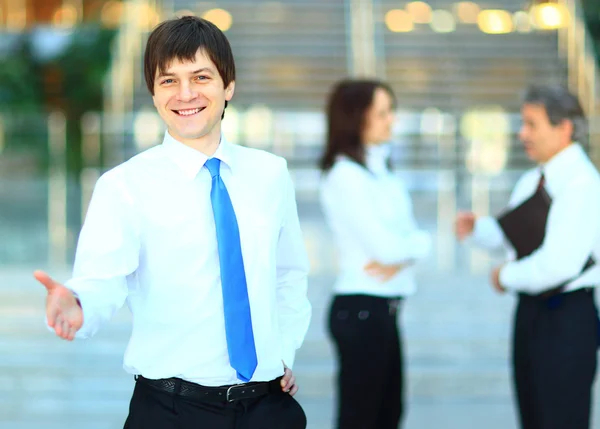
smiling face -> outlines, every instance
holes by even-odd
[[[221,119],[225,106],[225,101],[230,101],[234,93],[235,82],[231,81],[226,88],[217,68],[204,51],[199,49],[193,61],[181,61],[176,58],[171,61],[162,73],[157,69],[154,81],[154,91],[153,100],[159,114],[165,122],[172,137],[189,146],[203,150],[218,145],[221,131]]]

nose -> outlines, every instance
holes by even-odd
[[[188,83],[183,83],[180,87],[180,89],[178,95],[178,101],[184,102],[188,102],[194,100],[198,95],[192,88]]]
[[[389,112],[386,118],[386,122],[388,126],[392,127],[395,119],[395,115],[394,112]]]

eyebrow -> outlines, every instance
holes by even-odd
[[[207,72],[211,74],[215,74],[214,73],[210,68],[206,67],[205,67],[188,73],[191,75],[199,74],[200,73]],[[166,71],[168,72],[158,74],[158,78],[177,76],[174,73],[170,72]]]

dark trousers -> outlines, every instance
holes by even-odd
[[[295,399],[287,393],[281,392],[270,393],[261,397],[230,402],[212,402],[196,400],[190,400],[184,397],[163,392],[138,381],[135,386],[133,396],[131,400],[129,414],[124,429],[305,429],[307,423],[305,414],[301,407]]]
[[[590,422],[590,411],[592,398],[592,387],[595,376],[597,355],[597,319],[593,293],[587,290],[580,290],[547,299],[520,294],[514,327],[513,362],[513,374],[522,429],[588,429]]]
[[[397,429],[403,414],[403,367],[400,337],[397,322],[397,311],[400,301],[365,295],[339,295],[334,298],[329,315],[329,328],[337,350],[338,359],[337,406],[337,429]]]

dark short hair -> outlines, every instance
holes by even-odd
[[[587,140],[588,130],[585,114],[577,97],[566,88],[560,85],[532,85],[527,90],[523,98],[523,104],[534,104],[544,107],[550,122],[554,127],[566,120],[570,121],[573,126],[571,140],[584,144]]]
[[[225,89],[235,78],[235,64],[231,47],[228,40],[221,30],[208,20],[192,16],[185,16],[162,22],[153,30],[148,39],[144,57],[144,71],[146,83],[150,93],[154,96],[154,85],[157,70],[163,73],[174,59],[181,61],[194,61],[198,50],[202,50],[215,65],[219,74],[223,81]],[[227,107],[227,100],[224,106]]]
[[[395,100],[394,93],[390,86],[378,80],[365,79],[361,80],[348,80],[339,81],[334,87],[329,97],[326,109],[327,121],[327,137],[326,146],[320,162],[320,170],[327,171],[332,167],[338,155],[345,155],[365,167],[365,151],[362,136],[367,110],[371,107],[375,92],[379,88],[383,89]]]

